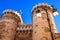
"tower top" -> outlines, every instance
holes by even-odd
[[[36,10],[39,8],[45,9],[44,8],[53,12],[53,10],[52,6],[47,4],[48,3],[42,3],[40,4],[41,3],[37,4],[37,5],[33,7],[32,11],[33,13],[35,9]]]
[[[13,10],[7,9],[8,10],[4,10],[2,16],[6,14],[7,14],[11,13],[18,21],[19,22],[23,24],[23,22],[21,16],[18,12]]]

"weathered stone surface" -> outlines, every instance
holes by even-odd
[[[16,33],[15,40],[32,40],[32,33],[33,29],[32,31],[32,25],[22,25],[18,28],[20,29],[17,29]]]

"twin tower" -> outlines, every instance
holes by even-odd
[[[42,3],[43,4],[39,4],[34,7],[33,6],[32,13],[32,24],[24,25],[22,19],[20,14],[19,16],[19,13],[15,11],[11,10],[7,10],[3,11],[2,15],[2,19],[0,21],[0,40],[55,40],[55,37],[54,36],[56,32],[55,24],[54,23],[52,14],[56,11],[50,6],[50,5]],[[56,15],[56,14],[55,13],[55,15]]]

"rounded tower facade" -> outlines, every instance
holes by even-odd
[[[33,40],[54,40],[54,34],[56,31],[55,25],[54,24],[52,15],[53,13],[53,9],[50,5],[42,3],[43,4],[39,4],[34,7],[33,6],[32,13],[32,18],[33,22],[32,20],[33,26]]]
[[[0,40],[14,40],[16,32],[16,28],[18,27],[18,24],[22,24],[21,18],[20,17],[16,11],[10,10],[5,10],[4,12],[3,10],[2,19],[0,22]]]

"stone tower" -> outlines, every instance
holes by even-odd
[[[56,33],[56,29],[55,26],[52,15],[54,11],[52,7],[50,5],[42,3],[43,4],[39,4],[34,7],[33,6],[32,13],[32,18],[33,30],[33,40],[54,40],[54,35],[52,34]]]
[[[10,10],[5,10],[4,12],[3,10],[2,19],[0,22],[0,40],[14,40],[16,32],[16,29],[18,26],[19,23],[21,26],[22,22],[21,18],[16,11]]]

